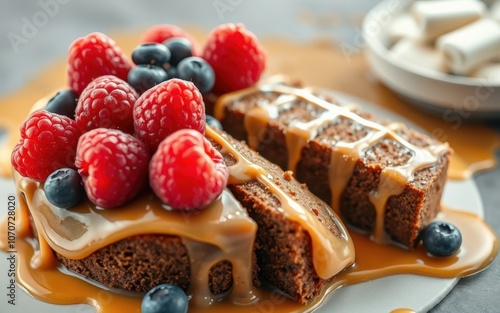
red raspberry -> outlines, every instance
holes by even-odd
[[[97,78],[90,83],[83,91],[79,98],[75,116],[75,120],[83,132],[96,128],[104,127],[105,128],[119,129],[128,133],[133,133],[134,129],[133,122],[133,107],[138,97],[137,91],[126,82],[112,75],[105,75]]]
[[[215,85],[213,91],[219,94],[241,89],[248,87],[256,83],[259,79],[266,66],[266,55],[264,50],[253,33],[247,30],[243,24],[233,24],[229,23],[220,25],[209,34],[207,40],[203,53],[203,58],[207,60],[214,70],[216,77]]]
[[[95,204],[104,208],[110,208],[118,206],[130,200],[144,187],[147,177],[147,170],[149,158],[149,154],[145,144],[133,136],[114,129],[97,128],[83,134],[78,142],[77,153],[75,164],[82,178],[88,198]]]
[[[68,68],[67,73],[69,86],[79,95],[90,82],[97,77],[110,74],[118,77],[123,80],[127,80],[128,73],[133,64],[127,59],[125,55],[112,39],[101,33],[96,32],[83,37],[76,39],[71,45],[69,49],[68,60]]]
[[[153,87],[140,96],[134,107],[134,125],[137,136],[149,146],[152,152],[154,152],[162,140],[174,132],[180,129],[187,128],[193,129],[205,135],[205,125],[206,121],[205,106],[201,94],[194,84],[180,79],[171,79]]]
[[[149,165],[149,177],[150,185],[158,197],[166,204],[173,208],[185,210],[201,209],[205,207],[219,195],[226,186],[229,174],[222,156],[201,133],[188,129],[183,129],[174,133],[161,142]]]
[[[20,131],[20,139],[13,151],[11,161],[14,169],[24,176],[37,181],[43,181],[54,171],[61,168],[75,168],[75,157],[78,139],[81,135],[81,131],[75,121],[65,116],[60,115],[42,110],[33,112],[28,119],[22,125]]]
[[[193,55],[199,56],[201,49],[198,43],[193,36],[188,33],[181,28],[175,25],[167,24],[159,24],[151,27],[145,31],[142,35],[140,39],[140,43],[148,43],[153,42],[158,43],[162,43],[168,39],[175,37],[180,37],[188,39],[192,43],[193,51]]]

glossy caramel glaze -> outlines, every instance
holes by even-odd
[[[498,240],[491,228],[477,215],[461,211],[445,208],[438,218],[452,222],[461,230],[463,237],[462,247],[454,256],[443,258],[430,256],[421,245],[414,251],[408,251],[392,245],[381,245],[372,241],[366,236],[355,233],[351,234],[357,253],[356,263],[337,275],[326,285],[321,294],[306,305],[300,305],[272,289],[259,289],[251,304],[237,306],[227,301],[219,302],[209,307],[190,307],[189,313],[241,312],[243,313],[264,312],[271,307],[275,313],[300,312],[310,312],[322,304],[338,288],[392,275],[403,274],[414,274],[445,278],[462,277],[474,274],[488,266],[498,253]],[[28,217],[26,203],[20,201],[20,208],[17,221],[19,233],[27,237],[18,238],[16,245],[19,263],[17,273],[18,282],[33,296],[43,301],[59,304],[68,304],[87,303],[94,306],[98,313],[113,313],[138,312],[142,295],[132,295],[101,288],[61,268],[52,259],[47,266],[36,268],[31,262],[37,258],[37,245],[29,235],[29,224],[25,223]],[[4,220],[0,225],[0,249],[7,250],[6,224]]]
[[[198,214],[190,215],[166,207],[149,191],[145,192],[128,204],[116,209],[107,210],[96,207],[87,201],[68,210],[59,209],[48,202],[43,191],[43,184],[21,176],[16,172],[14,176],[17,186],[18,196],[22,203],[18,220],[20,233],[29,233],[30,216],[37,231],[38,245],[30,259],[30,276],[42,271],[56,272],[57,264],[52,250],[69,259],[81,259],[106,246],[123,239],[143,233],[146,228],[148,233],[180,236],[189,254],[192,275],[188,292],[191,307],[195,310],[210,307],[219,300],[212,295],[208,287],[209,271],[214,264],[224,260],[231,261],[234,285],[224,299],[225,305],[238,305],[249,306],[260,301],[259,293],[252,285],[252,259],[254,242],[257,226],[248,216],[245,210],[228,191],[224,190],[220,196]],[[353,244],[343,224],[332,214],[332,218],[340,235],[333,234],[311,211],[304,208],[288,194],[279,188],[266,170],[247,159],[226,140],[223,134],[219,134],[207,127],[207,136],[222,147],[221,152],[230,154],[237,162],[229,167],[229,184],[240,184],[251,181],[258,181],[280,200],[280,209],[287,218],[299,224],[311,237],[313,264],[318,275],[324,279],[329,279],[354,262],[354,249]],[[41,100],[34,107],[40,107]]]
[[[347,56],[327,45],[298,45],[280,40],[272,39],[264,42],[270,56],[268,73],[283,73],[302,78],[307,84],[336,89],[381,104],[402,115],[410,118],[443,140],[449,141],[456,152],[452,160],[449,176],[453,178],[468,178],[476,171],[492,167],[495,163],[492,151],[499,143],[498,137],[485,127],[464,124],[457,128],[443,123],[442,119],[430,117],[406,105],[383,86],[373,81],[367,74],[368,70],[362,55]],[[356,234],[352,236],[357,252],[357,263],[340,274],[324,289],[323,293],[306,306],[299,305],[272,290],[259,290],[258,297],[251,305],[239,306],[237,310],[243,312],[263,312],[271,308],[276,312],[309,312],[326,300],[331,291],[343,286],[394,274],[407,273],[444,277],[459,277],[472,274],[486,267],[497,254],[498,244],[495,234],[481,218],[472,214],[446,209],[439,216],[452,221],[460,228],[465,239],[461,251],[449,258],[435,258],[427,255],[420,246],[416,251],[410,252],[395,247],[375,244],[364,236]],[[43,266],[37,264],[39,256],[38,245],[31,239],[28,217],[18,213],[17,225],[18,239],[16,243],[19,264],[17,276],[21,285],[33,296],[44,301],[61,304],[88,303],[95,307],[98,312],[139,312],[141,298],[100,288],[63,270],[50,260]],[[7,143],[0,148],[0,174],[6,176],[10,174],[10,153],[18,137],[18,129],[33,103],[42,96],[64,85],[66,63],[62,61],[52,65],[29,85],[29,93],[26,88],[4,99],[0,108],[0,127],[8,133]],[[138,35],[124,34],[113,36],[125,51],[131,51],[137,43]],[[235,308],[231,303],[222,302],[213,307],[200,309],[190,308],[189,312],[234,312]],[[6,224],[3,220],[0,225],[0,248],[7,251]],[[26,203],[19,201],[21,207],[18,212],[27,212]],[[300,66],[300,60],[308,58],[307,66]],[[335,68],[335,71],[323,71],[324,68]],[[385,257],[372,259],[374,255]],[[43,249],[49,246],[41,244]]]

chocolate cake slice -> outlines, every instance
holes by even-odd
[[[359,110],[356,106],[341,104],[331,98],[311,89],[304,88],[289,78],[280,76],[271,78],[254,87],[228,94],[219,98],[215,105],[215,117],[220,120],[225,130],[239,140],[247,141],[250,147],[272,162],[285,169],[291,170],[299,181],[306,184],[313,193],[332,206],[345,222],[361,230],[372,234],[374,239],[379,242],[395,241],[411,249],[418,243],[418,234],[438,212],[451,152],[449,146],[408,128],[403,124],[380,119]]]
[[[103,210],[88,201],[66,210],[55,207],[48,202],[43,191],[43,184],[15,174],[16,183],[20,194],[22,215],[30,215],[34,232],[39,241],[39,258],[45,263],[54,257],[72,271],[108,287],[137,292],[145,292],[162,283],[170,283],[182,287],[192,296],[191,303],[196,306],[204,306],[219,299],[218,295],[229,293],[229,297],[243,303],[255,297],[254,289],[262,280],[274,286],[300,303],[305,303],[320,292],[322,287],[336,274],[354,262],[354,246],[343,225],[327,205],[295,180],[289,172],[285,172],[230,136],[207,128],[207,137],[222,154],[230,172],[229,184],[218,199],[206,208],[195,214],[187,214],[167,209],[151,191],[146,190],[131,202],[121,207]]]

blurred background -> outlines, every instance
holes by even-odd
[[[0,0],[0,71],[1,75],[0,94],[21,87],[31,77],[37,74],[32,69],[47,66],[49,62],[65,56],[67,48],[74,39],[94,31],[109,33],[128,29],[141,30],[158,23],[170,23],[208,31],[221,23],[234,22],[242,22],[252,31],[259,36],[275,35],[304,41],[319,37],[335,42],[361,40],[361,24],[364,16],[372,6],[379,2],[375,0],[365,0],[352,3],[340,0],[326,1],[317,0],[303,1],[277,0],[270,1],[262,0],[185,0],[181,1],[161,0],[132,1],[66,0],[30,0],[24,1]]]
[[[322,41],[333,49],[339,49],[342,42],[362,51],[361,24],[366,13],[380,1],[374,0],[358,0],[354,1],[336,0],[197,0],[172,1],[168,0],[123,1],[115,0],[29,0],[25,1],[9,0],[0,0],[0,99],[21,88],[28,92],[30,82],[43,70],[66,57],[68,47],[75,38],[97,31],[110,34],[132,31],[137,34],[154,24],[167,23],[198,30],[204,34],[221,23],[242,22],[259,37],[282,38],[302,43]],[[457,286],[432,312],[495,312],[500,306],[500,299],[497,295],[500,278],[500,269],[498,258],[492,269],[469,278],[462,279]],[[487,215],[492,225],[498,229],[500,221],[499,210],[500,197],[498,190],[500,175],[498,170],[478,175],[475,179],[483,196]],[[306,55],[302,61],[307,67],[307,57],[314,58]],[[393,0],[405,3],[409,0]],[[3,308],[0,302],[0,312],[4,312]],[[490,121],[490,126],[499,124]],[[336,71],[332,68],[324,69],[328,71]],[[368,70],[365,75],[371,76]]]

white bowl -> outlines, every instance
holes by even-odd
[[[500,118],[500,81],[493,82],[475,78],[453,75],[425,69],[399,59],[389,52],[390,43],[387,37],[387,27],[395,17],[408,11],[413,1],[409,0],[388,0],[380,3],[369,12],[363,23],[363,34],[366,45],[365,50],[366,57],[374,73],[384,84],[414,105],[441,116],[446,121],[452,122],[456,119]]]

